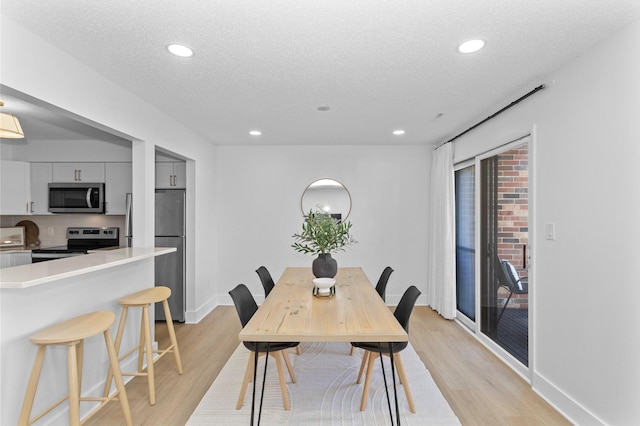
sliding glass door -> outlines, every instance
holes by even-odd
[[[475,192],[476,188],[475,181],[475,165],[471,165],[455,171],[456,232],[456,296],[457,310],[472,323],[476,320],[475,307],[476,303],[475,292],[475,258],[476,254],[475,239]]]
[[[456,228],[456,300],[459,320],[488,340],[486,344],[497,345],[526,367],[529,361],[528,259],[529,245],[528,233],[529,207],[529,137],[508,144],[501,150],[496,150],[471,160],[469,164],[458,165],[455,174]]]
[[[528,144],[524,143],[482,160],[480,168],[481,191],[480,200],[480,229],[481,247],[479,251],[480,258],[481,332],[513,356],[524,365],[528,366],[528,281],[527,274],[528,220],[529,205],[528,194]]]

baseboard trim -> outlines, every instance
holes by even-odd
[[[532,379],[532,390],[552,406],[572,423],[579,425],[602,425],[607,424],[568,395],[563,392],[556,386],[539,373],[535,372]]]
[[[194,311],[185,311],[185,323],[190,324],[197,324],[203,319],[219,304],[215,298],[211,298],[198,308]]]

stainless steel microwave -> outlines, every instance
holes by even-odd
[[[49,183],[49,206],[48,211],[54,213],[97,213],[101,214],[105,212],[104,199],[104,183]]]

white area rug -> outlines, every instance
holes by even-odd
[[[262,425],[368,425],[389,425],[390,419],[380,364],[376,359],[376,369],[373,376],[366,411],[359,411],[363,385],[355,384],[363,352],[357,349],[353,356],[349,355],[350,346],[345,343],[305,343],[300,343],[301,355],[296,355],[294,350],[290,350],[290,357],[297,380],[295,384],[290,382],[285,367],[285,375],[291,403],[291,411],[284,411],[274,358],[270,357],[268,367],[261,421]],[[249,353],[241,343],[229,360],[190,418],[188,425],[248,425],[250,421],[252,390],[253,383],[249,383],[242,410],[234,410]],[[417,414],[410,413],[402,385],[397,386],[401,425],[460,425],[459,421],[440,392],[429,373],[410,344],[401,352],[416,407]],[[265,357],[259,357],[256,394],[256,423]],[[384,357],[388,383],[391,376],[389,359]],[[392,407],[395,421],[395,406],[393,400],[393,390],[390,386]]]

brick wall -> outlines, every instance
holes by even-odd
[[[507,260],[515,267],[521,277],[527,276],[523,258],[523,247],[528,248],[528,144],[522,146],[503,153],[498,156],[498,254],[502,259]],[[509,308],[528,308],[528,294],[519,295],[514,294],[509,304]],[[508,294],[507,290],[501,289],[498,296],[505,298],[500,302],[504,303]]]

